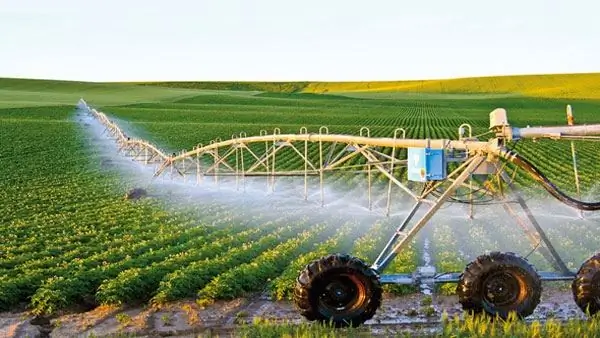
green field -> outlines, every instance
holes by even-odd
[[[238,210],[223,202],[211,202],[171,204],[158,197],[133,202],[122,199],[135,180],[116,168],[102,165],[105,158],[74,113],[79,97],[114,118],[126,129],[168,151],[188,149],[217,137],[228,138],[234,133],[258,134],[261,129],[281,128],[282,133],[295,133],[303,126],[316,133],[320,126],[328,126],[330,133],[357,134],[362,126],[370,128],[372,136],[392,136],[394,128],[404,127],[412,138],[456,138],[459,124],[471,123],[474,135],[487,132],[489,112],[498,107],[507,109],[510,123],[516,126],[565,124],[565,105],[573,106],[577,124],[600,123],[600,101],[595,96],[570,98],[530,96],[498,90],[427,93],[392,91],[341,91],[326,95],[304,92],[314,84],[151,84],[110,84],[0,79],[0,239],[0,311],[31,309],[34,313],[50,315],[93,308],[102,304],[160,304],[184,298],[196,298],[206,304],[221,299],[231,299],[266,291],[279,300],[289,298],[298,272],[307,262],[327,253],[346,251],[371,261],[393,231],[398,219],[377,219],[365,224],[357,219],[340,219],[290,213],[274,216],[270,213]],[[439,269],[462,270],[473,254],[509,245],[516,251],[526,255],[531,245],[513,228],[464,220],[464,226],[438,220],[428,230],[434,264]],[[574,192],[569,142],[521,141],[515,148],[543,170],[562,190]],[[598,248],[600,238],[597,217],[584,222],[565,221],[547,232],[567,258],[569,267],[575,269]],[[592,142],[577,142],[582,188],[595,195],[600,175],[599,146]],[[422,237],[417,239],[392,267],[391,272],[410,272],[419,264]],[[531,179],[519,172],[517,182],[523,187],[533,187]],[[537,253],[529,258],[541,269],[548,267]],[[407,293],[407,288],[389,288],[388,292]],[[459,247],[468,254],[459,254]]]

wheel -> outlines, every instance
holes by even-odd
[[[600,310],[600,252],[584,262],[578,271],[576,276],[572,283],[572,290],[576,304],[585,312],[594,315]]]
[[[497,315],[506,320],[511,312],[515,312],[518,317],[523,318],[533,313],[540,301],[542,289],[541,280],[534,267],[525,260],[513,253],[492,252],[488,255],[482,255],[468,265],[460,278],[457,288],[458,299],[464,310],[474,313],[485,313],[493,316]]]
[[[344,254],[337,254],[327,256],[312,262],[306,266],[297,279],[294,295],[294,300],[302,315],[309,320],[315,320],[327,323],[331,322],[335,327],[358,326],[373,317],[381,303],[382,295],[382,289],[377,272],[360,259]]]

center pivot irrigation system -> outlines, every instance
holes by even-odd
[[[258,136],[248,136],[243,132],[226,140],[216,139],[205,145],[199,144],[190,151],[166,154],[148,142],[130,138],[104,114],[88,106],[84,100],[77,105],[99,120],[116,140],[120,150],[134,159],[155,167],[155,177],[169,175],[187,180],[194,177],[199,186],[208,177],[218,184],[220,178],[235,179],[236,188],[245,188],[246,180],[252,176],[265,176],[267,189],[274,190],[277,176],[297,176],[304,179],[303,198],[308,199],[309,187],[319,186],[321,206],[325,204],[324,183],[326,178],[345,177],[365,179],[366,201],[370,210],[374,203],[384,205],[385,212],[389,215],[393,197],[403,193],[414,201],[409,211],[372,265],[346,254],[333,254],[314,261],[307,265],[297,279],[294,295],[295,301],[302,315],[309,320],[332,322],[337,326],[357,326],[372,318],[382,301],[382,284],[456,283],[459,300],[465,310],[476,313],[485,313],[505,318],[513,311],[520,317],[529,316],[540,302],[542,281],[572,280],[572,290],[577,306],[593,315],[600,310],[600,254],[590,257],[577,272],[569,270],[513,183],[509,170],[524,169],[549,193],[561,202],[583,211],[600,210],[600,202],[584,202],[571,197],[561,191],[529,161],[507,147],[518,139],[599,140],[600,124],[574,125],[571,110],[567,105],[567,126],[517,128],[509,125],[506,110],[499,108],[491,112],[489,132],[495,136],[484,142],[472,136],[470,124],[460,125],[458,139],[406,139],[404,129],[397,128],[391,137],[371,137],[369,129],[363,127],[358,136],[329,134],[326,126],[311,134],[303,126],[298,134],[281,134],[277,127],[272,133],[262,130]],[[494,198],[516,221],[532,244],[555,268],[555,272],[539,272],[524,258],[510,252],[494,252],[477,257],[462,273],[451,272],[437,273],[433,267],[419,267],[413,274],[382,274],[391,261],[404,249],[445,202],[469,204],[469,217],[473,218],[473,206]],[[385,197],[375,200],[372,195],[373,186],[382,183]],[[572,145],[575,180],[579,189],[574,145]],[[515,209],[515,205],[521,209],[523,217]]]

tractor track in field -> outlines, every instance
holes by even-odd
[[[246,325],[250,325],[258,320],[278,324],[291,324],[298,325],[307,322],[298,313],[291,301],[273,301],[263,294],[248,298],[241,298],[229,301],[219,301],[203,308],[198,306],[192,299],[171,303],[160,308],[144,307],[119,308],[113,307],[99,307],[90,311],[68,314],[53,318],[48,321],[31,316],[26,313],[0,313],[0,337],[26,337],[35,338],[52,337],[109,337],[121,334],[139,337],[189,337],[217,335],[229,337]],[[435,333],[442,329],[442,314],[446,313],[450,319],[461,315],[462,311],[455,296],[444,296],[434,295],[429,299],[424,294],[416,293],[404,296],[386,296],[375,316],[355,331],[358,335],[377,336],[387,336],[406,333],[414,335]],[[560,321],[571,319],[584,319],[585,317],[575,304],[569,291],[551,285],[543,292],[542,301],[533,314],[526,321],[537,320],[543,322],[550,318]]]

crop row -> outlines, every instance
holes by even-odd
[[[353,240],[366,231],[372,230],[353,222],[349,222],[340,227],[337,231],[335,235],[320,244],[310,251],[299,256],[290,263],[281,274],[272,280],[269,284],[272,297],[279,300],[286,299],[291,299],[295,285],[295,281],[302,269],[311,262],[329,254],[341,252],[349,252],[352,246]]]
[[[4,239],[0,254],[0,309],[9,310],[27,301],[36,313],[53,313],[77,304],[129,304],[148,301],[159,304],[186,297],[197,297],[204,303],[268,290],[277,299],[288,299],[298,273],[309,261],[333,252],[349,252],[371,263],[401,221],[396,215],[380,222],[361,217],[348,222],[348,216],[299,215],[309,209],[300,208],[295,212],[275,208],[233,207],[231,203],[190,200],[186,197],[173,197],[174,206],[155,198],[134,202],[122,200],[123,191],[132,187],[118,170],[102,167],[107,155],[89,145],[94,144],[82,125],[72,118],[70,109],[65,109],[51,122],[41,118],[54,107],[15,115],[0,124],[1,132],[11,140],[11,147],[2,148],[0,155],[2,161],[0,189],[0,237]],[[458,124],[472,122],[475,134],[487,131],[488,106],[497,102],[466,102],[466,108],[454,102],[367,102],[352,100],[337,107],[337,103],[303,103],[300,107],[270,108],[260,117],[261,105],[247,111],[245,106],[185,103],[187,112],[177,103],[162,111],[135,107],[107,108],[107,112],[130,119],[133,127],[146,132],[160,144],[172,149],[190,148],[197,143],[243,131],[270,130],[283,121],[282,133],[297,130],[305,123],[313,133],[322,125],[329,125],[331,133],[357,133],[361,125],[371,127],[371,136],[391,136],[396,126],[406,128],[409,137],[455,137]],[[512,228],[494,226],[495,218],[477,214],[472,224],[463,219],[458,227],[445,219],[436,224],[428,238],[434,263],[439,271],[461,271],[474,256],[494,247],[510,246],[526,255],[532,244]],[[523,143],[516,147],[560,185],[568,188],[573,180],[569,170],[569,145],[553,142]],[[576,267],[599,240],[592,219],[585,224],[565,221],[564,227],[550,227],[548,236],[559,240],[559,251],[574,250],[569,265]],[[420,264],[424,237],[416,237],[383,273],[410,273]],[[277,155],[276,169],[303,168],[300,157],[287,149]],[[328,174],[329,183],[350,188],[365,184],[357,174]],[[596,167],[595,156],[598,146],[578,143],[582,167]],[[309,157],[318,164],[318,144],[309,144]],[[593,174],[581,174],[582,183],[587,187],[598,178]],[[411,287],[385,287],[388,292],[401,293],[415,291]],[[516,102],[514,109],[530,113],[534,108]],[[542,268],[540,253],[536,251],[529,258]],[[341,152],[344,146],[338,144],[332,151],[326,146],[324,154]],[[532,114],[533,121],[559,121]],[[516,181],[523,185],[530,181],[520,173]],[[257,153],[264,153],[264,144],[257,144]],[[31,120],[27,114],[40,115],[40,120]],[[358,156],[350,164],[365,163]],[[247,165],[252,162],[246,152],[244,159]],[[232,116],[242,116],[239,125]],[[373,173],[375,181],[382,175]],[[380,149],[388,155],[391,149]],[[258,122],[269,121],[266,127]]]

